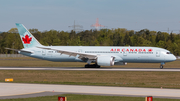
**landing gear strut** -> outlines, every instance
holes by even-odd
[[[85,68],[100,68],[100,66],[96,64],[91,64],[93,65],[87,64],[86,63]]]

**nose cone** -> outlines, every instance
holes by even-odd
[[[173,55],[166,56],[165,61],[167,62],[171,62],[176,60],[176,57],[172,54]]]
[[[172,61],[175,61],[177,59],[173,54],[172,59]]]

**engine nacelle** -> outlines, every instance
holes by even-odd
[[[114,64],[114,57],[112,56],[99,56],[96,61],[98,65],[105,66],[113,66]]]

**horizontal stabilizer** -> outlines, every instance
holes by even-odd
[[[18,52],[23,52],[30,53],[34,53],[32,51],[22,50],[14,49],[10,48],[6,48],[4,49],[11,50]]]

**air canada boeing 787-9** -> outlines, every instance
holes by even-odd
[[[167,62],[175,61],[176,57],[169,51],[165,49],[154,47],[149,47],[123,46],[44,46],[39,43],[36,39],[26,28],[23,24],[16,23],[20,36],[21,40],[23,44],[24,48],[19,50],[17,49],[5,48],[11,50],[18,51],[18,53],[28,56],[45,60],[61,62],[87,62],[87,66],[86,64],[85,67],[94,67],[107,66],[120,65],[124,65],[128,63],[126,62],[133,63],[161,63],[160,68],[162,69],[164,64]],[[94,63],[93,65],[90,63]]]

